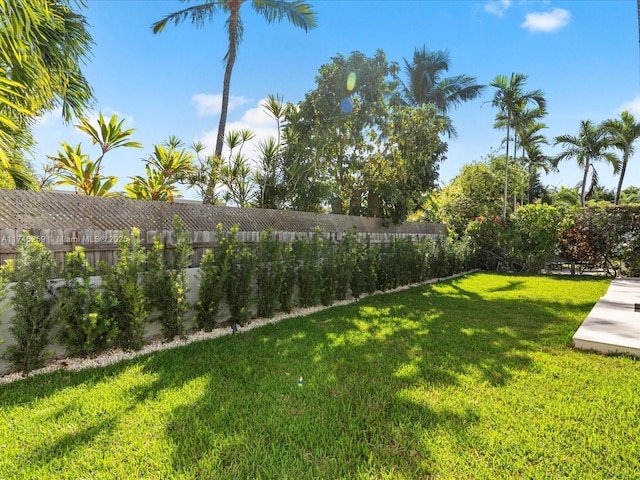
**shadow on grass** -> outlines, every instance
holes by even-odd
[[[534,367],[533,352],[565,345],[567,332],[574,330],[574,316],[586,315],[594,301],[533,300],[528,297],[526,278],[485,274],[482,287],[472,280],[477,276],[416,288],[400,293],[369,297],[357,304],[333,308],[305,318],[292,319],[243,334],[195,344],[169,352],[161,352],[113,367],[103,374],[82,372],[70,376],[69,387],[104,381],[133,367],[153,375],[153,381],[130,388],[131,404],[151,404],[168,391],[180,389],[195,379],[205,380],[195,399],[172,409],[164,430],[173,454],[166,461],[177,476],[215,478],[333,478],[393,474],[415,479],[437,473],[440,468],[425,438],[441,433],[467,443],[468,428],[484,420],[467,396],[456,397],[455,389],[478,385],[500,388],[517,374]],[[70,441],[59,442],[31,457],[42,463],[50,462],[63,447],[66,453],[110,428],[101,421],[83,431]],[[0,404],[8,406],[29,401],[29,394],[21,396],[1,393]],[[59,387],[45,388],[33,396],[54,395]],[[544,280],[553,284],[566,278]]]

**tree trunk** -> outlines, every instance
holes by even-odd
[[[237,1],[227,2],[229,10],[228,32],[229,48],[226,58],[226,64],[223,82],[222,102],[215,149],[215,155],[221,159],[222,154],[228,109],[231,77],[237,53],[237,46],[238,40],[237,35],[237,31],[239,20],[239,13],[241,2]],[[205,197],[202,203],[209,204],[214,203],[212,198]]]
[[[342,206],[342,202],[340,198],[335,196],[331,198],[330,203],[332,212],[330,213],[335,214],[343,215],[344,211]]]
[[[360,216],[362,208],[362,193],[360,189],[357,189],[352,192],[350,199],[349,208],[349,215],[354,216]]]
[[[509,150],[509,132],[510,134],[509,124],[507,124],[507,139],[506,143],[505,166],[505,170],[504,191],[503,214],[502,218],[504,222],[506,219],[507,206],[508,198],[507,199],[508,193],[508,172]]]
[[[379,195],[375,191],[370,190],[368,194],[368,202],[369,216],[373,218],[381,218],[381,204]]]
[[[589,170],[591,165],[590,163],[590,159],[586,158],[586,163],[581,189],[581,207],[585,208],[585,192],[587,179]]]
[[[624,152],[623,160],[621,168],[619,180],[616,192],[615,199],[615,205],[619,204],[622,188],[623,183],[629,156],[627,151]]]

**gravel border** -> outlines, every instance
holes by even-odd
[[[162,340],[156,340],[144,346],[140,351],[125,351],[118,349],[111,349],[95,357],[85,358],[71,357],[52,360],[48,365],[32,371],[26,375],[21,372],[15,372],[0,376],[0,384],[7,384],[23,379],[63,369],[70,371],[78,371],[91,368],[112,365],[122,361],[131,359],[154,352],[162,351],[190,344],[194,342],[202,341],[232,334],[231,327],[220,327],[208,332],[198,331],[189,335],[185,338],[177,339],[167,343]],[[295,308],[289,313],[282,313],[270,318],[261,318],[253,319],[243,327],[238,327],[238,333],[249,331],[262,326],[279,322],[285,319],[296,317],[303,317],[332,307],[351,304],[357,301],[354,297],[349,299],[335,302],[329,306],[319,306],[304,308]],[[376,295],[400,292],[420,286],[460,277],[476,271],[475,270],[446,277],[433,279],[424,282],[407,285],[384,291],[377,291],[371,295]],[[371,296],[364,293],[361,298]]]

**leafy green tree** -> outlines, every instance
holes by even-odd
[[[521,117],[527,106],[532,103],[542,110],[546,109],[546,101],[542,90],[522,91],[528,77],[522,74],[512,73],[510,78],[501,74],[497,76],[490,82],[490,86],[496,88],[492,101],[492,106],[497,107],[499,111],[496,117],[496,126],[506,129],[505,167],[503,209],[502,216],[506,217],[507,212],[508,192],[509,170],[509,158],[510,132],[513,130],[517,132]]]
[[[509,228],[511,232],[507,253],[511,270],[538,273],[543,269],[546,263],[554,254],[559,240],[559,231],[558,226],[563,216],[563,211],[555,206],[530,204],[519,208],[513,218]]]
[[[99,146],[101,155],[94,161],[87,155],[82,153],[81,144],[78,144],[75,148],[65,143],[61,143],[63,150],[58,152],[56,157],[48,157],[53,163],[50,172],[59,179],[54,185],[68,185],[74,187],[77,193],[94,196],[109,196],[118,195],[110,191],[115,185],[118,179],[114,176],[102,176],[102,161],[107,153],[117,148],[142,148],[141,143],[129,140],[135,129],[123,129],[124,119],[119,121],[117,115],[113,115],[108,123],[100,112],[97,122],[97,127],[91,124],[91,122],[84,117],[76,127],[89,136],[93,144]]]
[[[383,51],[379,49],[371,59],[360,52],[352,52],[348,58],[338,55],[332,58],[330,63],[321,66],[316,79],[316,89],[307,93],[304,100],[299,106],[300,122],[297,126],[300,137],[305,144],[315,150],[307,153],[322,169],[321,175],[328,180],[331,195],[330,202],[332,213],[340,214],[347,213],[360,215],[362,207],[362,195],[369,190],[362,178],[361,172],[367,156],[371,151],[369,136],[382,128],[389,111],[388,97],[396,90],[398,83],[393,77],[398,71],[397,65],[388,62]]]
[[[620,167],[620,171],[618,184],[615,195],[615,205],[620,204],[620,197],[629,159],[635,154],[635,143],[640,137],[640,122],[636,120],[632,113],[628,111],[623,111],[619,119],[613,119],[603,122],[603,128],[612,136],[612,145],[622,152],[622,161]]]
[[[440,50],[434,51],[428,51],[425,45],[420,48],[416,48],[411,61],[404,59],[406,82],[401,82],[401,97],[404,104],[410,106],[419,106],[429,103],[435,105],[439,113],[444,118],[447,132],[451,136],[455,136],[455,130],[446,116],[451,107],[455,108],[464,102],[478,98],[486,86],[476,84],[476,78],[464,74],[448,77],[443,77],[444,73],[448,72],[450,61],[449,52]]]
[[[281,185],[275,189],[279,197],[279,204],[284,208],[300,211],[321,212],[330,197],[331,187],[329,173],[324,160],[321,136],[315,136],[311,134],[311,122],[307,121],[299,108],[292,104],[287,104],[285,115],[282,125],[282,140],[283,146],[280,170],[276,177]]]
[[[152,25],[153,33],[160,33],[170,22],[178,25],[188,19],[195,27],[202,27],[207,22],[222,14],[227,16],[226,27],[228,38],[228,50],[224,58],[225,64],[225,70],[223,82],[222,103],[215,150],[215,155],[221,158],[224,141],[229,99],[231,77],[244,29],[240,13],[244,3],[249,3],[255,12],[264,18],[268,23],[279,22],[286,18],[292,24],[307,31],[316,27],[316,14],[311,5],[301,0],[288,1],[280,0],[208,0],[170,14]],[[210,203],[210,199],[205,197],[205,203]],[[180,0],[188,4],[191,0]]]
[[[24,150],[30,148],[34,143],[31,131],[35,121],[45,113],[61,106],[64,119],[70,121],[73,116],[81,116],[93,101],[93,93],[80,67],[88,60],[93,42],[88,30],[86,18],[73,7],[85,7],[84,1],[58,0],[2,0],[0,7],[2,14],[0,26],[0,168],[11,170],[11,166],[24,165]]]
[[[571,135],[564,135],[556,136],[554,142],[554,146],[560,146],[564,148],[553,160],[556,166],[560,161],[570,158],[575,158],[579,166],[583,171],[583,178],[581,183],[580,198],[580,203],[583,208],[586,203],[586,188],[589,172],[592,171],[592,184],[597,184],[597,172],[593,164],[597,161],[602,160],[613,166],[614,173],[618,171],[619,167],[619,158],[609,150],[613,146],[612,139],[607,133],[602,125],[597,126],[587,119],[580,122],[580,129],[577,136]]]
[[[263,109],[276,120],[277,134],[261,141],[258,146],[257,169],[254,180],[257,186],[256,205],[261,208],[281,208],[286,195],[283,182],[283,154],[284,148],[282,135],[283,127],[290,104],[286,104],[280,96],[269,95],[262,105]]]
[[[409,213],[417,209],[424,194],[435,187],[438,176],[439,165],[445,158],[447,146],[439,137],[445,124],[433,105],[427,104],[416,107],[395,107],[391,109],[387,118],[378,131],[373,146],[375,150],[367,158],[362,169],[364,184],[368,187],[367,204],[368,208],[366,212],[368,216],[386,218],[397,224],[405,220]]]
[[[391,100],[397,93],[398,83],[397,79],[398,65],[387,61],[385,54],[380,50],[371,58],[359,52],[352,52],[348,58],[338,55],[329,63],[322,66],[316,79],[317,89],[307,93],[297,112],[295,135],[297,160],[303,156],[326,186],[332,213],[381,217],[399,223],[418,205],[423,194],[434,187],[438,174],[438,167],[446,152],[446,145],[438,138],[446,124],[434,105],[428,103],[414,107],[397,104]]]
[[[499,176],[484,163],[472,163],[463,166],[460,173],[453,179],[451,183],[438,193],[436,201],[440,218],[448,224],[458,233],[462,233],[470,221],[477,217],[484,216],[494,216],[499,215],[502,198],[502,182]]]
[[[445,187],[436,195],[437,212],[439,216],[438,221],[444,221],[452,227],[456,233],[461,234],[466,228],[468,223],[478,217],[494,218],[500,215],[503,193],[503,182],[501,178],[504,165],[504,157],[491,154],[484,162],[476,162],[462,166],[461,172]],[[507,194],[511,197],[522,195],[526,188],[528,176],[524,166],[512,160],[510,165],[511,175],[511,180]]]

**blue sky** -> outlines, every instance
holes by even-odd
[[[288,24],[267,24],[253,12],[247,3],[243,8],[244,34],[231,84],[232,103],[227,128],[252,128],[259,138],[275,133],[275,122],[261,111],[260,101],[270,94],[280,94],[286,101],[299,102],[315,85],[315,77],[320,66],[337,54],[347,56],[355,49],[371,56],[381,48],[389,60],[402,63],[404,58],[410,59],[415,48],[424,45],[430,50],[448,50],[451,58],[449,75],[466,74],[477,77],[479,83],[487,84],[498,74],[522,73],[528,76],[527,89],[543,89],[548,102],[546,137],[577,133],[581,120],[600,121],[618,116],[623,109],[631,109],[640,119],[640,72],[636,0],[576,0],[572,1],[496,0],[309,0],[317,11],[318,27],[307,33]],[[136,129],[133,139],[143,143],[144,150],[124,149],[107,154],[103,163],[103,174],[120,176],[119,188],[129,181],[127,177],[145,174],[142,158],[152,151],[152,146],[174,135],[189,143],[199,139],[213,151],[218,120],[226,42],[223,16],[200,30],[187,23],[176,27],[169,25],[161,35],[152,35],[150,24],[186,5],[174,0],[89,0],[85,12],[95,44],[91,62],[83,69],[98,98],[93,113],[114,114],[126,119],[125,126]],[[440,167],[440,180],[444,185],[456,176],[463,164],[478,160],[499,147],[505,132],[492,129],[496,110],[490,104],[494,89],[487,88],[482,98],[465,104],[450,114],[459,136],[449,141],[447,160]],[[54,155],[63,141],[74,145],[81,142],[85,151],[94,153],[86,136],[61,121],[58,111],[44,117],[36,129],[37,146],[32,163],[37,168],[46,162],[46,155]],[[560,172],[542,177],[543,183],[553,186],[575,186],[582,178],[572,160],[560,165]],[[636,154],[627,172],[625,184],[640,186],[640,158]],[[602,184],[613,189],[618,181],[603,164],[598,169]],[[556,152],[552,147],[544,147],[547,154]],[[185,198],[195,198],[193,193],[185,192]]]

